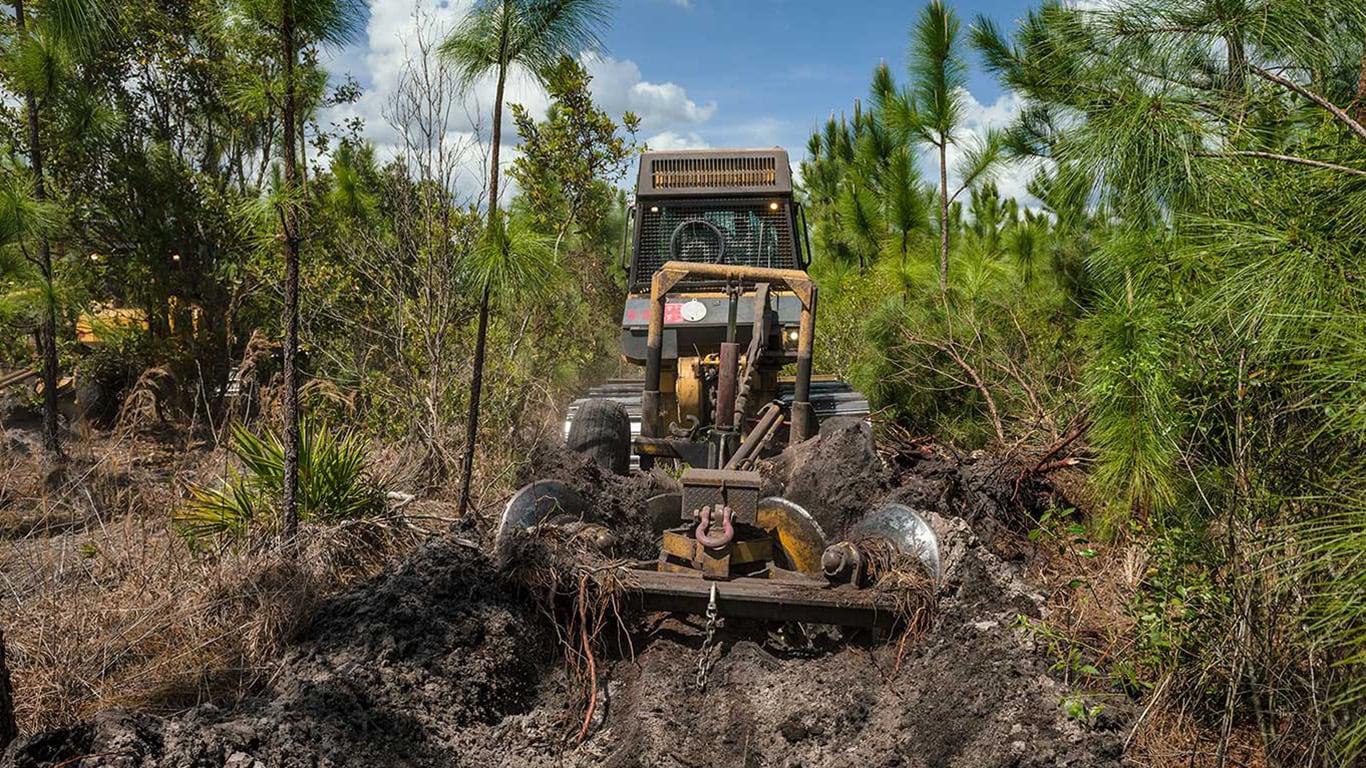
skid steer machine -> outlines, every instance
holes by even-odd
[[[630,285],[621,330],[622,359],[643,368],[644,379],[612,381],[569,406],[565,427],[567,445],[622,475],[634,465],[648,471],[660,459],[682,466],[682,492],[651,498],[644,518],[654,520],[661,547],[657,559],[636,564],[633,576],[647,609],[874,627],[895,621],[896,596],[870,588],[897,553],[918,560],[930,577],[938,576],[937,540],[926,522],[905,506],[892,505],[871,513],[833,544],[803,507],[780,497],[763,497],[755,461],[814,436],[822,419],[838,416],[868,418],[868,400],[835,377],[812,375],[818,288],[806,271],[811,256],[800,204],[796,203],[787,153],[780,149],[644,152],[623,249]],[[559,481],[546,480],[527,485],[508,503],[497,535],[503,540],[535,525],[599,525],[577,492]]]

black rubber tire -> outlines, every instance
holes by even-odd
[[[590,456],[600,465],[619,475],[629,474],[631,441],[630,436],[630,418],[625,406],[611,400],[593,399],[585,402],[579,407],[570,427],[566,443],[569,449]]]
[[[73,399],[71,422],[86,421],[99,426],[107,426],[114,421],[116,408],[103,384],[85,377],[77,378]]]

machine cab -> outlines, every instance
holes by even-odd
[[[628,361],[643,365],[650,308],[650,283],[655,272],[668,261],[805,270],[810,260],[801,207],[795,202],[788,153],[780,148],[754,149],[647,152],[641,155],[635,203],[630,215],[627,304],[623,315],[622,354]],[[666,306],[664,359],[674,360],[698,347],[714,347],[724,340],[729,321],[730,301],[723,284],[692,279],[681,284]],[[777,313],[775,329],[796,329],[802,307],[794,295],[777,293],[769,301],[769,310]],[[736,322],[743,343],[753,320],[753,303],[747,295],[738,303]],[[775,339],[773,349],[782,349],[782,339]]]

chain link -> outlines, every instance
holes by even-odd
[[[717,595],[717,586],[712,583],[706,615],[706,634],[697,659],[696,687],[700,692],[705,690],[712,661],[711,652],[714,645],[714,637],[718,622]]]

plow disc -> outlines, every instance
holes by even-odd
[[[844,540],[831,544],[819,525],[802,506],[781,497],[761,498],[745,509],[741,490],[722,486],[716,511],[688,508],[687,472],[684,493],[663,494],[645,501],[644,516],[661,540],[658,559],[623,564],[629,599],[645,610],[705,614],[713,605],[718,615],[782,622],[804,622],[859,627],[889,627],[897,622],[900,597],[859,575],[869,571],[861,563],[887,551],[916,558],[929,578],[936,581],[940,572],[937,538],[925,520],[905,505],[891,504],[874,511],[852,528]],[[598,523],[583,496],[562,482],[547,479],[526,485],[508,502],[498,529],[498,552],[506,552],[509,538],[536,526],[577,526]],[[616,542],[614,534],[601,541]]]
[[[555,480],[539,480],[531,483],[519,490],[509,501],[505,508],[496,534],[497,540],[500,544],[514,531],[527,529],[545,523],[563,524],[571,521],[592,522],[588,505],[579,493],[562,482]]]
[[[941,574],[941,570],[937,536],[927,522],[911,508],[900,504],[889,504],[866,516],[850,530],[848,540],[855,541],[880,540],[891,544],[899,553],[917,558],[931,578],[937,581]]]

